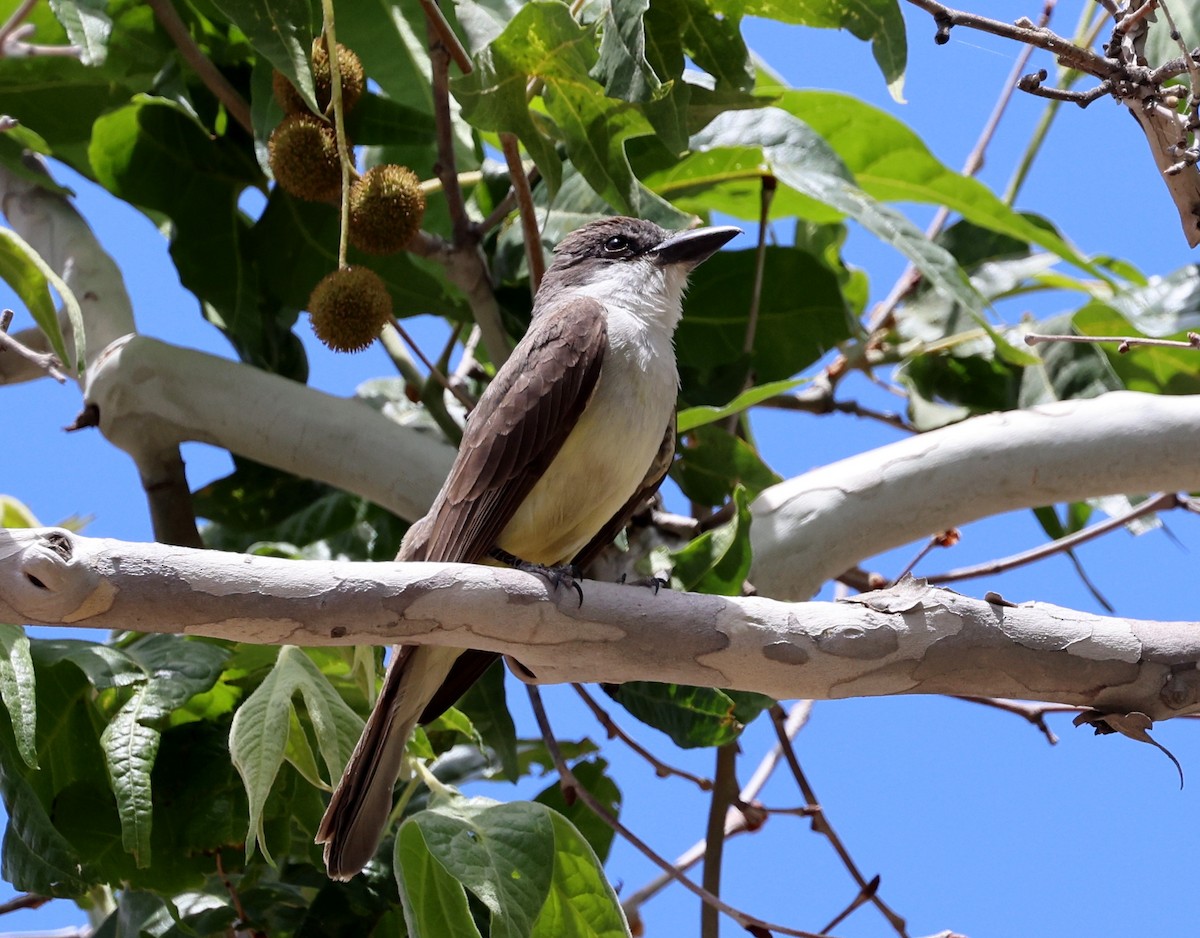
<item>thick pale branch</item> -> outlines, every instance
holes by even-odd
[[[581,607],[570,590],[556,594],[540,577],[508,569],[444,564],[395,564],[300,561],[86,538],[58,529],[0,530],[0,621],[188,634],[274,644],[418,643],[479,648],[514,656],[542,682],[651,680],[759,691],[780,698],[836,698],[921,693],[1025,698],[1092,707],[1105,712],[1142,712],[1155,720],[1200,711],[1200,630],[1195,623],[1157,623],[1096,616],[1039,603],[1018,606],[977,600],[912,582],[838,603],[796,603],[678,593],[587,581]]]
[[[426,512],[449,469],[455,451],[438,434],[399,425],[366,405],[340,399],[276,375],[213,356],[133,334],[113,344],[89,370],[84,401],[98,411],[99,426],[109,440],[127,452],[157,452],[186,441],[208,442],[265,464],[353,491],[411,520]]]
[[[1093,399],[1061,402],[1027,410],[985,415],[833,463],[765,490],[752,505],[754,565],[750,578],[762,594],[784,599],[807,599],[827,580],[880,552],[981,518],[1012,510],[1109,495],[1195,490],[1200,484],[1200,397],[1116,392]]]

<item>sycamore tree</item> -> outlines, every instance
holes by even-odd
[[[1197,271],[1141,271],[1116,257],[1081,255],[1065,232],[940,163],[908,127],[850,95],[789,87],[742,39],[743,16],[847,30],[868,44],[888,89],[902,95],[908,44],[897,0],[729,3],[722,0],[336,3],[304,0],[9,1],[0,38],[0,273],[24,306],[0,323],[0,382],[72,380],[82,392],[77,427],[95,427],[136,464],[157,543],[124,543],[37,525],[15,492],[5,493],[0,553],[0,788],[8,814],[2,874],[32,904],[50,896],[79,900],[99,935],[620,935],[638,932],[642,906],[673,878],[700,896],[699,934],[715,937],[721,915],[757,935],[842,930],[802,905],[783,923],[721,899],[722,844],[770,817],[756,797],[777,763],[796,776],[803,815],[833,841],[853,880],[845,911],[874,904],[889,932],[910,932],[834,835],[790,747],[814,699],[923,693],[973,696],[1041,721],[1048,709],[1075,709],[1078,722],[1155,745],[1154,722],[1200,711],[1200,642],[1193,624],[1126,619],[1005,598],[985,586],[966,596],[869,561],[902,544],[952,545],[960,524],[1031,508],[1049,540],[1039,552],[941,576],[944,583],[1034,560],[1159,512],[1191,510],[1200,445]],[[679,336],[679,440],[668,501],[654,500],[588,573],[582,606],[524,572],[457,565],[390,564],[405,530],[437,493],[472,404],[524,329],[549,250],[565,233],[602,214],[642,215],[674,229],[719,217],[746,227],[751,246],[722,252],[696,271]],[[1200,241],[1200,57],[1187,53],[1195,14],[1154,3],[1087,3],[1075,36],[915,0],[939,43],[956,30],[984,30],[1051,57],[1018,82],[1023,92],[1077,105],[1114,97],[1150,146],[1141,173],[1160,175],[1182,223],[1160,237]],[[399,640],[502,652],[528,691],[497,666],[410,745],[418,773],[401,787],[394,829],[363,876],[330,883],[312,835],[377,687],[384,647]],[[153,218],[168,239],[180,280],[233,351],[225,359],[140,335],[121,274],[54,176],[66,165]],[[620,821],[625,788],[604,756],[641,722],[667,735],[645,759],[708,793],[710,817],[695,851],[666,860]],[[785,480],[764,459],[753,421],[764,407],[813,414],[853,412],[903,431],[901,440]],[[396,369],[343,400],[307,387],[308,361],[297,333],[310,329],[334,349],[382,343]],[[910,269],[884,298],[842,257],[849,224],[902,254]],[[573,682],[615,743],[599,746],[597,727],[556,733],[535,684]],[[663,868],[663,880],[618,896],[603,870],[614,836],[631,839]],[[178,447],[190,440],[229,450],[235,471],[190,492]],[[526,780],[546,771],[526,801],[463,796],[458,789],[483,779]],[[779,743],[754,772],[739,763],[739,738],[753,724],[773,723]],[[891,412],[854,403],[843,390],[869,378],[903,397]],[[103,640],[26,638],[25,623],[112,630]],[[411,341],[404,321],[423,313],[445,320],[438,348]],[[1040,322],[1019,315],[1025,297],[1064,290],[1061,312]],[[682,749],[714,751],[711,778],[673,767]],[[529,693],[537,727],[518,733],[505,696]],[[895,207],[901,200],[944,208],[926,232]],[[618,581],[651,573],[671,581],[659,594]],[[810,601],[830,580],[841,584],[841,602]]]

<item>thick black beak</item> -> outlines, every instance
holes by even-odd
[[[664,266],[675,264],[682,264],[692,269],[710,257],[732,238],[741,233],[741,229],[731,226],[714,226],[674,233],[653,249],[653,254],[658,264]]]

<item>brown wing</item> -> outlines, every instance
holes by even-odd
[[[589,401],[599,377],[608,341],[603,305],[589,298],[574,298],[539,313],[470,416],[456,460],[435,504],[407,538],[397,559],[476,563],[484,559],[530,490],[556,456]]]
[[[659,488],[671,465],[675,452],[676,418],[672,413],[661,445],[639,489],[580,552],[573,561],[582,570],[607,546],[614,540],[627,523],[631,515]],[[454,663],[448,676],[422,713],[420,722],[425,723],[435,719],[456,702],[482,675],[499,656],[493,652],[470,650],[463,653]]]

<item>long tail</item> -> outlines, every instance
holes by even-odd
[[[405,746],[423,711],[447,676],[462,650],[428,646],[398,646],[385,676],[384,685],[319,826],[315,843],[324,844],[324,858],[329,877],[346,881],[360,871],[374,856],[393,805],[393,790],[400,773]]]

